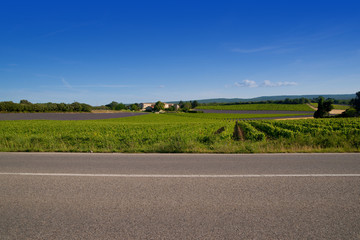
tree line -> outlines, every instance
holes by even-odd
[[[0,112],[91,112],[92,108],[93,107],[89,105],[84,103],[75,102],[70,104],[62,103],[54,103],[50,102],[46,103],[32,103],[26,100],[21,100],[20,103],[15,103],[11,101],[6,101],[0,102]]]
[[[321,97],[317,98],[318,108],[316,112],[315,110],[314,117],[315,118],[319,118],[330,117],[329,112],[334,108],[333,105],[336,102],[332,99],[326,99],[325,101],[324,97],[320,96]],[[360,91],[356,93],[356,97],[353,99],[349,100],[349,102],[350,108],[344,111],[343,113],[336,116],[334,117],[356,117],[360,116]]]
[[[140,109],[140,104],[138,103],[129,104],[125,105],[126,104],[115,102],[117,101],[112,101],[111,103],[107,104],[104,106],[94,107],[94,109],[111,110],[126,110],[139,111]]]
[[[21,100],[18,104],[11,101],[6,101],[0,102],[0,112],[90,112],[94,109],[126,110],[125,109],[136,111],[140,110],[140,104],[136,103],[127,105],[113,101],[105,106],[93,107],[90,105],[83,103],[75,102],[70,104],[62,103],[54,103],[50,102],[46,103],[32,103],[27,100]],[[227,103],[217,104],[215,105],[254,104],[264,103],[287,104],[301,104],[313,102],[318,102],[318,110],[315,112],[314,117],[319,118],[324,117],[328,117],[330,112],[333,108],[332,104],[348,104],[352,107],[348,109],[338,117],[351,117],[360,115],[360,90],[354,99],[348,100],[343,100],[325,99],[322,97],[315,99],[308,99],[304,98],[279,100],[275,101],[271,100],[266,101],[254,102]],[[210,105],[214,105],[214,103],[200,104],[196,100],[187,102],[179,101],[179,111],[188,112],[198,106]],[[155,110],[158,111],[162,110],[175,111],[175,107],[171,107],[167,109],[164,108],[164,103],[158,101],[155,105]]]
[[[351,99],[350,104],[351,108],[350,108],[343,112],[340,116],[343,117],[359,117],[360,115],[360,92],[359,90],[356,94],[356,97],[353,99]]]
[[[256,101],[239,102],[225,103],[202,103],[198,104],[201,106],[214,105],[230,105],[249,104],[299,104],[312,103],[316,103],[318,102],[318,98],[311,99],[305,98],[297,98],[293,99],[287,98],[283,100],[276,100]],[[335,99],[333,99],[333,104],[338,104],[349,105],[351,100]]]
[[[129,104],[125,105],[126,104],[115,102],[117,101],[112,101],[112,102],[103,106],[95,107],[93,108],[95,109],[110,110],[129,110],[136,111],[140,110],[140,104],[138,103]],[[194,101],[190,101],[186,102],[181,101],[178,103],[179,107],[178,111],[182,111],[187,112],[199,106],[199,104],[195,99]],[[168,111],[176,111],[176,108],[173,106],[168,107],[170,108],[165,108],[165,103],[161,102],[162,101],[157,101],[154,105],[154,111],[159,111],[163,110]]]

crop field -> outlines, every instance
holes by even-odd
[[[237,104],[235,105],[216,105],[200,106],[196,108],[199,109],[204,109],[225,110],[244,110],[242,111],[249,110],[261,110],[282,111],[314,111],[312,108],[305,104]]]
[[[334,109],[341,110],[345,110],[351,107],[347,105],[341,105],[333,104]],[[318,103],[311,103],[311,105],[317,108],[318,107]]]
[[[334,119],[314,119],[292,120],[266,120],[238,121],[243,137],[240,141],[234,141],[233,136],[235,122],[213,118],[197,118],[193,116],[198,114],[147,114],[137,116],[114,119],[67,121],[45,120],[34,120],[0,121],[0,151],[48,151],[71,152],[192,152],[203,153],[207,152],[226,153],[302,152],[358,152],[360,148],[360,118]]]
[[[196,114],[178,114],[176,115],[191,118],[211,119],[228,120],[235,120],[246,119],[267,118],[275,118],[294,117],[309,116],[309,114],[303,114],[305,113],[299,114],[300,113],[292,114],[288,113],[284,114],[273,114],[275,113],[269,114],[262,114],[260,113],[254,114],[226,113],[198,113]]]

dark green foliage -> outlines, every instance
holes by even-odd
[[[16,105],[18,104],[16,104],[11,101],[7,101],[5,102],[0,102],[0,111],[3,112],[19,112],[20,108],[21,107]]]
[[[359,116],[359,115],[358,111],[354,108],[350,108],[346,110],[341,114],[336,117],[355,117]]]
[[[21,100],[19,104],[18,103],[14,103],[10,101],[6,102],[0,102],[0,112],[91,112],[92,108],[90,105],[82,103],[75,102],[71,104],[59,103],[50,103],[52,102],[44,103],[39,103],[33,104],[29,102],[26,100]]]
[[[223,133],[221,132],[225,131],[225,127],[223,127],[219,128],[214,134],[216,135],[217,134]]]
[[[163,102],[159,101],[158,101],[155,103],[154,110],[157,111],[165,110],[165,104]]]
[[[198,105],[198,102],[197,101],[193,101],[187,102],[180,101],[179,104],[180,110],[184,112],[188,112],[190,109],[195,108],[192,106]]]
[[[350,103],[356,110],[359,114],[360,111],[360,91],[356,93],[356,95],[355,99],[352,99]]]
[[[175,111],[175,109],[176,111],[175,106],[171,106],[168,108],[164,110],[171,111]]]
[[[116,107],[119,103],[115,101],[112,101],[112,102],[104,106],[111,108],[109,109],[114,110],[115,110]]]
[[[20,100],[20,104],[33,104],[27,100]]]
[[[203,111],[189,110],[188,109],[187,113],[203,113]]]
[[[139,104],[137,103],[133,103],[135,104],[131,104],[129,107],[130,110],[135,111],[139,111],[140,109]]]
[[[116,105],[115,110],[121,110],[126,109],[126,106],[122,103],[120,103]]]
[[[81,110],[79,111],[86,112],[91,112],[92,108],[90,105],[86,104],[80,104],[81,106]]]
[[[314,118],[321,118],[329,116],[329,112],[333,109],[333,100],[331,99],[324,100],[324,98],[320,96],[318,99],[318,108],[316,112],[314,114]]]
[[[105,106],[112,110],[121,110],[126,109],[126,107],[123,103],[119,103],[115,101],[112,101],[112,102],[106,105]]]
[[[199,105],[197,101],[196,100],[191,102],[191,107],[194,108],[195,108]]]
[[[185,102],[183,105],[182,109],[184,112],[188,112],[192,107],[190,102]]]

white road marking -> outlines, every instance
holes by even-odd
[[[0,175],[5,175],[28,176],[57,176],[80,177],[109,177],[132,178],[261,178],[284,177],[360,177],[360,174],[252,174],[230,175],[220,175],[188,174],[190,175],[182,174],[179,175],[175,174],[174,175],[168,174],[92,174],[70,173],[0,173]]]

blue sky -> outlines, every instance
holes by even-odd
[[[0,4],[0,101],[17,101],[24,99],[34,102],[83,102],[98,106],[114,101],[127,103],[157,101],[189,100],[213,98],[244,98],[279,95],[322,94],[345,94],[360,91],[360,1],[303,0],[285,1],[208,1],[184,0],[148,1],[10,1],[2,0]]]

